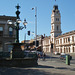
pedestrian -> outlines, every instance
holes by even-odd
[[[45,60],[45,56],[46,56],[44,52],[43,54],[43,62]]]

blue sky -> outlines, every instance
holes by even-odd
[[[58,5],[59,11],[60,9],[61,17],[61,25],[62,33],[65,33],[70,31],[75,30],[75,0],[56,0],[56,3],[55,0],[1,0],[0,3],[0,15],[12,16],[16,16],[15,13],[16,9],[15,7],[17,4],[18,2],[21,7],[20,10],[21,11],[20,15],[20,19],[23,21],[25,17],[27,21],[28,22],[26,30],[25,29],[21,30],[19,35],[20,37],[20,41],[24,40],[25,31],[27,33],[28,30],[32,31],[31,32],[35,31],[35,13],[34,9],[32,12],[31,8],[36,7],[37,7],[37,33],[38,35],[45,34],[47,35],[45,36],[50,36],[51,26],[51,18],[52,10],[54,5]],[[28,39],[30,39],[34,37],[34,35],[33,35],[25,37]],[[22,26],[23,24],[21,23],[20,25]]]

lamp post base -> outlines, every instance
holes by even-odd
[[[24,53],[21,48],[21,45],[24,43],[13,43],[12,56],[12,58],[24,58]]]
[[[10,53],[12,58],[24,58],[24,53],[21,48],[21,45],[25,44],[23,43],[7,43],[7,45],[12,45],[13,47],[13,48],[11,52],[12,53]]]

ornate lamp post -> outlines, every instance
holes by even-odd
[[[19,43],[19,30],[22,30],[24,27],[26,30],[26,24],[27,26],[26,18],[23,23],[24,26],[19,26],[19,25],[21,21],[19,15],[20,13],[19,8],[20,8],[19,4],[15,7],[17,8],[16,15],[16,23],[15,21],[14,26],[11,26],[12,28],[16,30],[16,38],[15,43],[10,44],[13,45],[12,53],[13,51],[13,57],[17,58],[21,56],[22,56],[22,51],[21,47],[22,43]],[[12,24],[13,23],[12,20],[8,20],[8,24]]]
[[[19,43],[19,30],[22,30],[24,28],[26,29],[26,24],[27,26],[26,18],[23,23],[24,26],[23,28],[23,26],[19,26],[19,25],[21,22],[19,15],[20,13],[19,8],[20,8],[19,4],[15,7],[17,8],[16,15],[16,22],[13,24],[15,24],[14,27],[11,27],[16,30],[16,38],[15,43]],[[12,20],[8,20],[8,24],[12,24]]]

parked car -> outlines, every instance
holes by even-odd
[[[66,55],[70,55],[68,54],[63,54],[65,55],[60,55],[60,57],[59,58],[63,60],[66,60]],[[72,56],[70,56],[70,61],[72,58]]]
[[[61,55],[65,55],[65,53],[61,53]]]
[[[37,54],[39,58],[42,57],[43,57],[43,52],[41,51],[32,51],[30,52],[36,53],[37,53]]]
[[[55,51],[54,53],[55,55],[59,55],[61,54]]]

